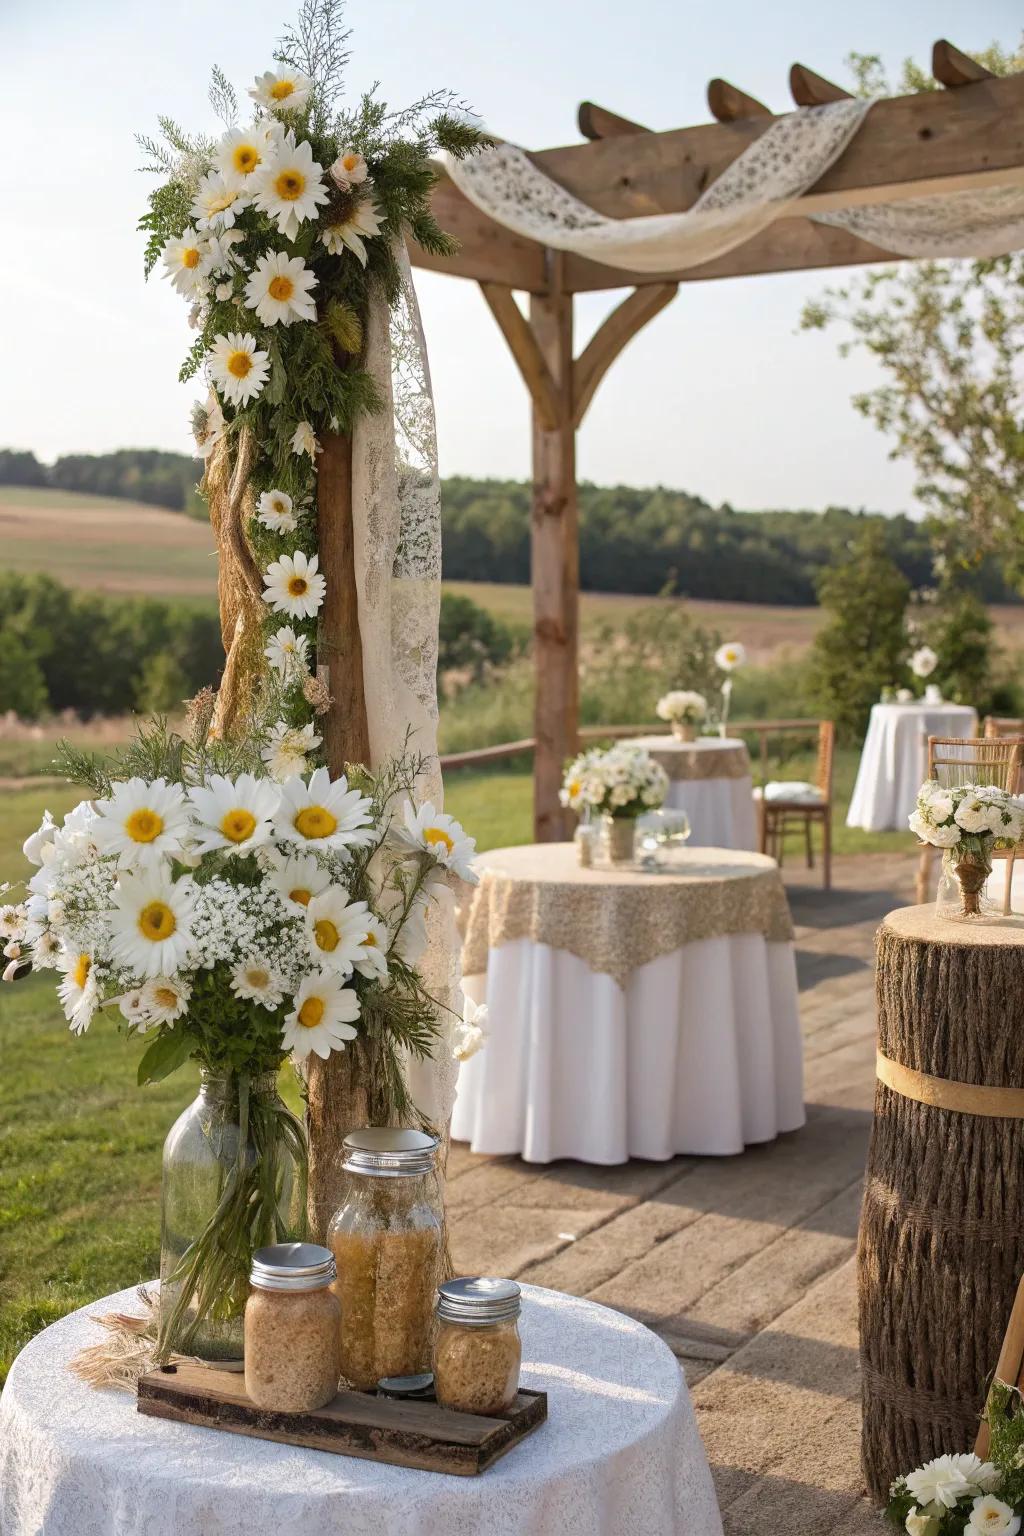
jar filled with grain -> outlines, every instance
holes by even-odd
[[[331,1288],[335,1275],[335,1262],[330,1250],[315,1244],[293,1243],[264,1247],[254,1253],[250,1275],[251,1288],[244,1315],[244,1367],[246,1392],[255,1407],[282,1412],[310,1411],[331,1402],[338,1390],[340,1371],[340,1305]]]
[[[330,1223],[328,1241],[338,1269],[333,1288],[341,1307],[341,1374],[356,1390],[373,1390],[382,1378],[412,1376],[429,1369],[433,1330],[433,1303],[441,1265],[443,1212],[436,1168],[437,1138],[417,1130],[374,1128],[352,1132],[344,1141],[343,1175],[346,1180],[342,1204]]]
[[[437,1329],[433,1359],[436,1401],[443,1407],[467,1413],[490,1415],[506,1412],[514,1403],[519,1387],[521,1348],[518,1320],[520,1312],[520,1288],[514,1281],[483,1277],[448,1280],[439,1286],[437,1298]]]

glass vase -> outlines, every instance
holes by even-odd
[[[624,864],[633,862],[636,836],[636,818],[632,816],[616,816],[604,814],[601,821],[601,836],[602,850],[605,860],[611,864]]]
[[[683,743],[693,743],[697,738],[697,726],[694,722],[672,721],[671,726],[672,735],[675,739]]]
[[[942,862],[942,872],[936,902],[937,915],[956,920],[970,920],[992,914],[995,908],[986,896],[985,887],[992,870],[991,851],[970,850],[959,847],[944,850]]]
[[[243,1356],[243,1321],[252,1252],[272,1244],[305,1240],[307,1157],[304,1128],[278,1096],[276,1072],[217,1074],[202,1070],[199,1094],[172,1126],[164,1144],[161,1209],[161,1266],[158,1360],[174,1351],[216,1361],[238,1361]]]

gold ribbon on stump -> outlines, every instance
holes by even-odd
[[[1024,1089],[967,1083],[937,1077],[912,1069],[892,1060],[876,1050],[876,1076],[879,1081],[902,1096],[936,1108],[980,1116],[1001,1118],[1024,1119]]]

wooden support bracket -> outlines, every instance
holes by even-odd
[[[990,70],[958,49],[946,39],[939,39],[933,44],[932,59],[932,71],[934,78],[947,88],[953,89],[995,77]]]
[[[773,115],[770,108],[723,79],[716,77],[709,82],[707,88],[707,102],[712,115],[719,122],[730,122]]]
[[[679,286],[675,283],[662,283],[637,288],[618,305],[604,321],[573,365],[573,426],[579,428],[599,383],[611,365],[634,336],[675,297]]]
[[[589,101],[582,101],[578,107],[577,117],[579,131],[588,140],[606,139],[611,137],[650,132],[647,128]]]
[[[794,102],[797,106],[806,107],[816,106],[852,98],[852,93],[819,75],[797,62],[792,65],[789,74],[789,88]]]
[[[510,288],[482,281],[480,286],[486,301],[499,326],[528,389],[540,422],[545,430],[556,430],[563,418],[562,400],[554,378],[543,355],[532,326],[519,307]]]

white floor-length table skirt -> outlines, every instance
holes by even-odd
[[[846,826],[870,831],[905,830],[927,767],[926,736],[970,737],[977,728],[977,713],[972,707],[960,705],[878,704],[873,706],[848,813]]]
[[[413,1470],[142,1416],[131,1393],[88,1388],[65,1368],[74,1354],[100,1337],[88,1313],[140,1310],[134,1292],[128,1290],[69,1316],[35,1336],[15,1361],[0,1403],[0,1530],[4,1536],[338,1536],[698,1536],[721,1536],[722,1524],[682,1371],[666,1345],[642,1325],[612,1310],[553,1291],[523,1286],[523,1384],[548,1393],[548,1421],[483,1475],[464,1477]]]
[[[768,941],[759,934],[738,934],[691,942],[636,969],[623,987],[609,975],[594,972],[577,956],[524,937],[489,950],[487,974],[464,977],[465,992],[489,1008],[486,1047],[461,1066],[451,1134],[478,1153],[517,1154],[537,1163],[567,1157],[597,1164],[618,1164],[632,1157],[661,1160],[680,1153],[730,1155],[804,1124],[801,1039],[793,944]]]
[[[705,736],[691,743],[680,743],[670,736],[636,737],[632,743],[651,751],[671,775],[665,807],[684,810],[690,821],[692,831],[687,846],[750,850],[758,847],[758,839],[752,780],[744,741]],[[724,752],[741,754],[748,772],[737,776],[677,778],[672,776],[672,757],[685,755],[697,758]]]

